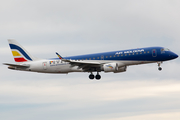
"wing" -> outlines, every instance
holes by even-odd
[[[85,72],[100,71],[101,71],[102,65],[106,63],[92,62],[82,61],[78,61],[70,60],[65,59],[62,57],[56,52],[57,56],[58,54],[59,59],[60,59],[65,62],[69,62],[67,63],[71,64],[71,67],[78,66],[78,69],[81,69]]]
[[[78,66],[78,69],[81,69],[82,68],[84,72],[98,71],[102,71],[101,70],[102,63],[94,62],[79,61],[69,61],[69,65],[70,63],[72,67],[77,66]]]

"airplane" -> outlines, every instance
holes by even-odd
[[[43,59],[37,58],[33,56],[19,44],[16,40],[10,39],[8,40],[10,48],[16,64],[8,63],[4,63],[4,65],[8,65],[8,68],[14,70],[27,71],[31,72],[46,73],[69,74],[67,73],[74,72],[86,72],[90,73],[89,77],[92,81],[95,77],[98,80],[102,79],[99,73],[99,72],[104,71],[105,73],[110,72],[117,73],[124,72],[127,70],[127,66],[134,65],[153,63],[157,63],[158,65],[158,70],[162,70],[161,66],[159,65],[165,61],[171,60],[176,58],[179,56],[167,48],[161,47],[153,47],[141,48],[124,50],[120,50],[116,51],[99,53],[82,55],[65,57],[60,56],[56,51],[58,58]],[[95,74],[94,76],[93,72],[97,72],[96,76]]]

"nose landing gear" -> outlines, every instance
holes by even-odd
[[[162,70],[162,66],[161,68],[160,66],[162,62],[160,63],[158,63],[158,70],[161,71]]]
[[[93,80],[95,78],[98,80],[102,79],[101,78],[101,77],[97,71],[97,75],[95,77],[91,71],[91,74],[89,75],[89,79]]]
[[[160,67],[157,69],[160,71],[163,69]]]

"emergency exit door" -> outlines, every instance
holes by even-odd
[[[47,68],[47,62],[43,62],[42,65],[44,70],[48,69]]]

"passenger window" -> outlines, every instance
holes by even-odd
[[[130,52],[129,55],[131,55]]]
[[[112,57],[111,55],[110,58]]]
[[[123,56],[123,55],[124,54],[120,55]]]
[[[149,53],[149,52],[150,51],[146,52]]]
[[[124,55],[127,56],[127,54]]]
[[[96,58],[99,59],[99,57]]]
[[[120,56],[118,55],[117,55],[118,57]]]
[[[116,57],[115,54],[114,57]]]
[[[143,53],[146,54],[146,52]]]
[[[136,54],[138,55],[138,51]]]
[[[87,58],[86,59],[87,61]]]
[[[95,59],[94,57],[93,59]]]
[[[139,53],[142,54],[142,52]]]
[[[88,59],[91,60],[91,58]]]
[[[134,53],[131,54],[134,55]]]
[[[108,56],[105,57],[108,58]]]

